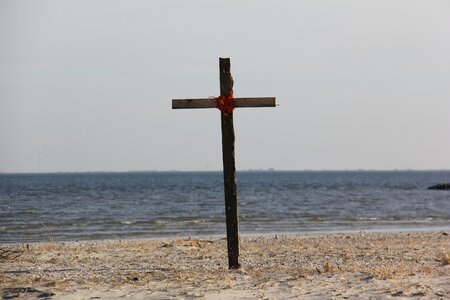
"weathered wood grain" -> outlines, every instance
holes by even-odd
[[[198,98],[194,99],[172,99],[172,109],[189,109],[212,108],[216,108],[216,98]],[[242,97],[240,98],[234,98],[235,103],[235,107],[241,108],[250,107],[276,107],[276,97]]]
[[[235,137],[233,121],[233,111],[227,113],[221,112],[222,149],[223,157],[223,172],[224,180],[226,224],[227,232],[227,243],[228,253],[229,269],[240,269],[239,258],[239,242],[237,193],[236,180],[235,155]],[[234,82],[230,70],[230,58],[219,58],[220,84],[221,96],[227,97],[233,94],[233,86]]]

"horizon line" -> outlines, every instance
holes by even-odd
[[[174,169],[170,170],[128,170],[124,171],[104,170],[68,171],[32,172],[0,172],[1,175],[28,175],[51,174],[71,174],[94,173],[199,173],[201,172],[206,173],[210,172],[211,173],[223,172],[223,170],[179,170]],[[380,169],[279,169],[269,168],[265,169],[261,168],[262,169],[246,169],[236,170],[236,173],[241,172],[421,172],[444,171],[450,171],[450,169]]]

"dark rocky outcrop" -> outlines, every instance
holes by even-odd
[[[443,184],[437,184],[432,186],[427,189],[429,190],[450,190],[450,183],[445,183]]]

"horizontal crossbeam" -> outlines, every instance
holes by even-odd
[[[198,99],[172,99],[172,109],[188,109],[211,108],[216,108],[216,98],[202,98]],[[275,97],[255,97],[253,98],[234,98],[235,103],[235,107],[275,107],[276,105]]]

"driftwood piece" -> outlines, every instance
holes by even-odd
[[[5,260],[14,260],[21,256],[23,253],[23,251],[13,249],[5,248],[0,248],[0,261]]]

